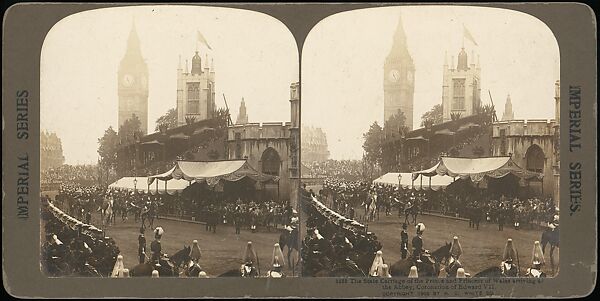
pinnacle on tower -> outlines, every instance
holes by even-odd
[[[236,124],[244,124],[248,123],[248,118],[246,110],[245,102],[243,96],[242,99],[240,106],[239,112],[237,117]]]
[[[503,121],[508,120],[513,120],[514,118],[514,113],[512,109],[512,104],[510,96],[508,93],[506,103],[505,102],[505,107],[502,119]]]

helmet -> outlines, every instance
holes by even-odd
[[[425,225],[422,223],[418,223],[416,226],[416,228],[417,234],[421,234],[423,233],[425,229]]]

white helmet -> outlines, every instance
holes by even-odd
[[[425,225],[423,223],[419,223],[416,225],[416,229],[417,233],[423,233],[425,229]]]

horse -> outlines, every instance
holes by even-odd
[[[554,228],[556,229],[548,229],[543,232],[541,238],[542,253],[546,255],[545,249],[547,244],[549,243],[550,245],[550,261],[552,272],[554,273],[555,271],[554,252],[556,248],[559,248],[559,228]]]
[[[295,267],[299,264],[300,259],[299,255],[297,260],[292,260],[290,255],[294,249],[298,253],[300,252],[298,242],[299,233],[298,228],[293,228],[291,232],[286,229],[283,229],[280,235],[279,240],[279,245],[282,251],[282,253],[287,245],[287,264],[291,267],[292,271],[295,271]]]
[[[493,266],[477,273],[472,277],[477,278],[497,278],[504,277],[501,268],[497,266]]]
[[[178,264],[174,264],[169,258],[165,256],[159,260],[160,267],[156,267],[152,262],[141,263],[137,265],[129,272],[132,277],[151,277],[153,270],[157,269],[160,277],[175,277],[179,275],[179,269]],[[188,256],[189,256],[190,247],[188,246],[183,249],[175,253],[176,260],[181,261],[186,257],[182,255],[187,252]]]
[[[188,277],[198,277],[199,273],[203,270],[201,266],[190,257],[191,246],[184,246],[184,248],[171,256],[171,260],[178,269],[183,269],[183,274]]]
[[[243,264],[240,269],[235,269],[229,270],[219,275],[218,277],[238,277],[249,278],[258,277],[259,273],[256,267]]]
[[[445,245],[430,253],[421,254],[421,262],[416,262],[411,258],[401,259],[395,263],[390,268],[390,272],[392,276],[408,276],[410,271],[411,266],[416,265],[420,276],[433,277],[438,277],[440,270],[440,263],[443,261],[447,261],[450,256],[450,252],[451,244],[446,242]]]

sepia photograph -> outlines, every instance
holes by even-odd
[[[40,172],[42,207],[40,231],[41,268],[47,277],[190,277],[203,278],[226,277],[292,277],[300,275],[300,243],[297,198],[299,183],[299,63],[297,44],[285,25],[271,16],[248,10],[212,7],[159,5],[104,8],[72,14],[56,23],[47,34],[41,50],[40,115]]]
[[[308,35],[302,51],[302,218],[302,276],[307,277],[403,277],[414,278],[527,277],[540,278],[557,276],[559,271],[560,83],[560,60],[558,43],[549,27],[537,18],[522,12],[496,8],[436,5],[371,8],[339,13],[321,20]]]

